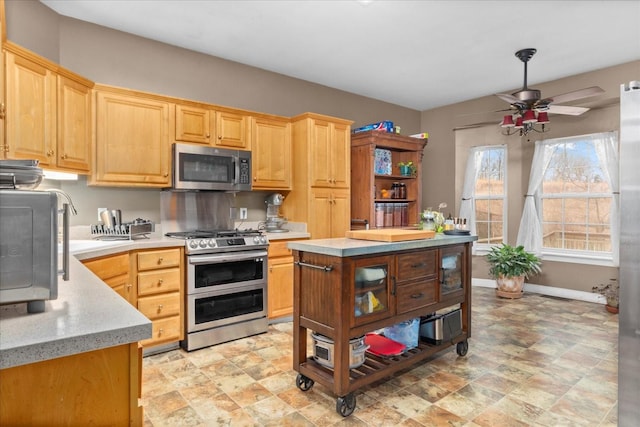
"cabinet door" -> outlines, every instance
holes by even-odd
[[[169,103],[140,96],[98,91],[96,102],[96,168],[92,176],[92,184],[118,185],[119,184],[152,187],[165,187],[169,185],[170,140],[169,135]]]
[[[348,190],[341,191],[327,188],[316,188],[311,190],[311,198],[309,208],[309,221],[307,225],[313,239],[317,239],[337,237],[344,237],[347,230],[350,230],[350,198]]]
[[[331,159],[331,131],[329,122],[320,120],[313,120],[310,131],[311,133],[311,146],[309,150],[309,164],[310,182],[311,186],[323,187],[327,187],[331,186],[332,167],[330,163]]]
[[[7,93],[6,118],[7,124],[6,145],[7,157],[13,159],[38,159],[41,166],[55,165],[56,127],[55,107],[56,103],[56,80],[52,72],[43,66],[14,54],[7,52],[5,57],[7,77],[6,88]]]
[[[291,190],[292,168],[291,135],[291,124],[283,121],[278,121],[261,118],[252,118],[252,170],[253,176],[252,189]]]
[[[90,171],[91,151],[91,89],[63,76],[58,76],[57,119],[57,158],[56,163],[59,168],[88,173]]]
[[[218,111],[216,114],[216,130],[217,136],[214,142],[216,146],[246,150],[251,150],[249,123],[250,117],[245,115],[228,112],[222,112]]]
[[[271,319],[293,314],[293,256],[269,259],[268,265],[269,269],[268,284],[268,305],[267,303],[268,317]]]
[[[395,311],[393,307],[394,301],[392,292],[395,292],[395,281],[394,256],[379,256],[355,261],[354,265],[353,290],[352,296],[353,304],[351,327],[362,325],[394,315]]]
[[[456,246],[454,247],[441,249],[440,256],[440,278],[439,301],[446,301],[454,299],[464,299],[464,288],[466,281],[465,275],[467,270],[465,252],[465,246]]]
[[[349,190],[333,190],[332,194],[331,227],[331,237],[345,237],[346,231],[350,230],[351,218],[350,212],[351,200]]]
[[[176,131],[175,140],[180,141],[210,145],[213,124],[212,118],[216,113],[208,109],[199,108],[191,106],[186,106],[177,104],[175,110]]]
[[[136,293],[133,288],[132,281],[129,273],[130,267],[130,259],[128,253],[124,253],[106,257],[87,260],[82,262],[86,267],[107,284],[115,291],[134,306],[136,305]]]
[[[330,151],[331,159],[330,163],[331,169],[331,182],[332,186],[340,188],[350,188],[350,182],[351,167],[350,156],[351,151],[350,142],[350,126],[341,124],[332,124],[332,134]]]

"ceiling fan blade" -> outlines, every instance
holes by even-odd
[[[556,105],[552,104],[545,110],[549,113],[567,115],[577,116],[582,114],[589,110],[589,108],[582,107],[570,106]]]
[[[511,104],[521,102],[519,99],[514,96],[510,94],[494,94],[497,96],[501,99]]]
[[[559,104],[585,98],[602,94],[604,90],[598,86],[594,86],[558,95],[554,96],[538,101],[540,103],[559,103]]]

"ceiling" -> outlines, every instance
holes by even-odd
[[[528,64],[528,86],[640,59],[640,0],[612,1],[461,1],[363,1],[349,0],[319,1],[127,0],[40,0],[59,14],[144,37],[420,111],[497,93],[514,92],[523,84],[523,64],[513,55],[518,49],[533,47],[539,51]]]

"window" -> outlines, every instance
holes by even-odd
[[[574,262],[578,260],[617,260],[617,177],[618,173],[617,138],[614,132],[556,139],[537,142],[530,179],[528,199],[536,204],[535,213],[539,227],[524,225],[529,200],[525,201],[525,210],[517,242],[522,245],[523,227],[537,231],[538,252],[558,260],[569,259]],[[537,182],[537,187],[531,186]],[[528,244],[534,243],[531,239]]]
[[[474,247],[482,248],[489,245],[501,243],[506,240],[506,210],[507,206],[506,199],[507,190],[506,185],[507,167],[505,145],[475,147],[470,150],[468,160],[460,212],[460,217],[466,218],[471,222],[471,233],[477,235],[478,239]]]

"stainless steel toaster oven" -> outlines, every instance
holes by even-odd
[[[26,302],[28,313],[44,312],[46,300],[56,299],[58,294],[58,197],[55,192],[41,191],[26,191],[14,189],[2,189],[0,195],[0,304],[19,303]],[[65,245],[67,249],[64,253],[65,275],[68,270],[68,245]],[[65,211],[63,221],[68,228],[67,214]]]

